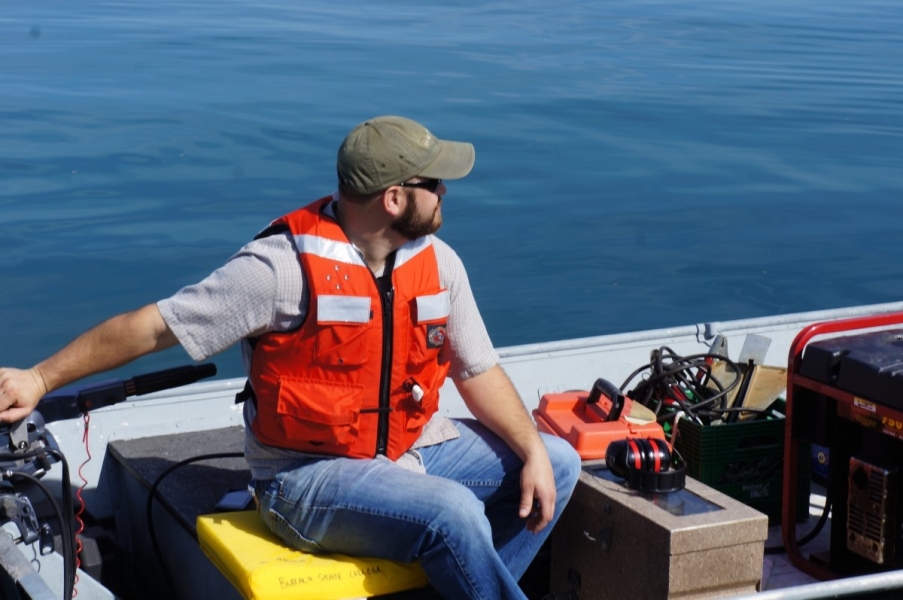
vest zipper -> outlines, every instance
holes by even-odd
[[[394,309],[393,311],[394,291],[392,279],[396,255],[393,251],[386,259],[382,277],[375,278],[381,301],[383,331],[381,372],[379,392],[379,410],[375,454],[386,455],[388,443],[390,412],[391,412],[390,395],[393,358]]]
[[[391,373],[392,369],[392,351],[393,347],[392,336],[394,329],[393,308],[394,290],[390,287],[384,291],[379,285],[382,308],[383,335],[381,373],[380,385],[378,425],[376,445],[376,454],[385,455],[387,450],[389,426]],[[388,283],[391,287],[391,279]]]

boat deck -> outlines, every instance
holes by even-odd
[[[776,590],[818,582],[819,580],[795,567],[785,552],[771,554],[765,554],[763,565],[761,591]],[[810,496],[810,507],[809,518],[802,522],[797,524],[797,537],[801,538],[813,530],[822,514],[826,499],[824,488],[813,481]],[[829,518],[821,531],[808,543],[800,549],[805,556],[827,552],[830,547],[831,522]],[[773,525],[769,527],[768,538],[765,544],[766,548],[779,547],[783,545],[781,525]]]
[[[169,471],[158,484],[160,503],[166,509],[154,511],[154,530],[177,586],[182,583],[179,573],[186,569],[209,571],[205,591],[218,586],[217,597],[221,600],[238,598],[234,590],[213,568],[197,548],[195,522],[198,515],[214,512],[214,505],[226,491],[245,488],[250,475],[243,458],[210,459],[175,467],[182,461],[203,455],[242,452],[243,432],[241,426],[210,431],[168,435],[109,443],[109,452],[117,466],[115,476],[124,492],[116,518],[117,529],[130,531],[126,538],[131,539],[133,555],[144,558],[140,574],[146,573],[149,562],[157,563],[148,540],[145,509],[148,492],[165,471]],[[764,555],[761,590],[774,590],[817,582],[814,578],[795,568],[785,553]],[[132,590],[123,590],[122,598],[163,597],[167,595],[161,586],[164,581],[158,572]],[[823,489],[814,484],[810,500],[810,518],[798,525],[799,536],[807,534],[818,521],[824,502]],[[805,554],[827,550],[829,546],[830,523],[804,549]],[[782,545],[780,525],[770,527],[766,548]],[[541,564],[531,568],[535,582],[543,582],[542,568]],[[192,551],[173,554],[167,549],[193,547]],[[547,590],[537,590],[530,596],[540,598]],[[207,593],[202,596],[192,595],[187,597],[215,597]],[[541,554],[537,561],[550,558]]]

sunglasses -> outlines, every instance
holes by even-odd
[[[440,179],[425,179],[424,181],[414,182],[403,182],[398,184],[399,186],[421,188],[427,190],[434,194],[443,181]]]

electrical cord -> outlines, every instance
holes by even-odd
[[[63,591],[65,600],[72,600],[76,575],[76,546],[73,519],[73,503],[70,490],[70,481],[68,464],[62,453],[52,448],[43,448],[38,450],[21,453],[0,453],[0,459],[22,460],[32,458],[41,458],[46,454],[53,456],[60,462],[62,467],[61,482],[63,508],[58,505],[47,487],[34,476],[21,472],[7,470],[4,474],[7,478],[18,477],[35,484],[47,496],[55,516],[60,524],[60,534],[63,547],[62,552],[64,560]]]
[[[808,543],[817,537],[827,523],[832,506],[830,495],[828,495],[821,515],[819,520],[810,532],[797,541],[797,546],[801,547]],[[779,546],[767,547],[764,550],[765,554],[778,554],[783,553],[787,550],[783,544]]]
[[[727,407],[727,396],[739,385],[742,379],[740,367],[728,358],[714,354],[678,355],[669,347],[663,346],[651,352],[650,362],[631,373],[620,387],[627,396],[649,408],[655,415],[659,423],[667,423],[676,411],[683,411],[688,418],[702,425],[737,412],[765,412],[758,409]],[[724,362],[734,377],[726,386],[712,371],[715,360]],[[630,391],[625,391],[633,380],[642,373],[643,377]]]
[[[61,529],[65,531],[65,535],[61,534],[64,546],[67,548],[68,558],[65,562],[64,576],[65,586],[65,600],[70,600],[74,591],[76,576],[77,554],[77,546],[75,532],[75,526],[73,518],[74,512],[74,505],[71,490],[70,472],[68,462],[62,452],[47,447],[46,452],[57,459],[61,463],[62,469],[61,477],[63,513],[67,516],[65,523],[61,525]]]
[[[157,538],[153,521],[153,501],[157,496],[157,489],[165,477],[181,467],[204,460],[228,458],[239,458],[245,455],[241,452],[226,452],[195,456],[181,461],[170,466],[159,475],[153,483],[149,491],[146,506],[146,518],[154,554],[163,573],[169,593],[169,597],[175,600],[177,598],[174,581],[164,560],[160,546]]]

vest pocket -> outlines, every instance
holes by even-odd
[[[363,397],[363,386],[288,377],[280,377],[276,411],[282,418],[279,425],[287,438],[301,442],[309,442],[313,445],[330,444],[349,446],[353,444],[357,437],[359,428],[359,418]]]
[[[449,294],[446,289],[435,295],[416,297],[412,304],[412,317],[413,329],[409,359],[413,365],[425,365],[438,360],[439,353],[446,340],[447,333],[446,328],[450,312]]]
[[[437,410],[439,405],[439,391],[445,380],[450,365],[446,363],[426,370],[415,380],[423,391],[423,398],[417,403],[411,395],[405,400],[407,417],[405,423],[406,430],[411,432],[423,427]]]
[[[438,323],[415,325],[412,332],[409,359],[411,365],[420,366],[438,362],[439,353],[445,342],[446,336],[446,326],[444,322]]]
[[[316,334],[315,359],[321,364],[332,366],[360,366],[367,363],[369,356],[369,338],[367,334],[370,328],[365,325],[351,324],[325,326]]]

